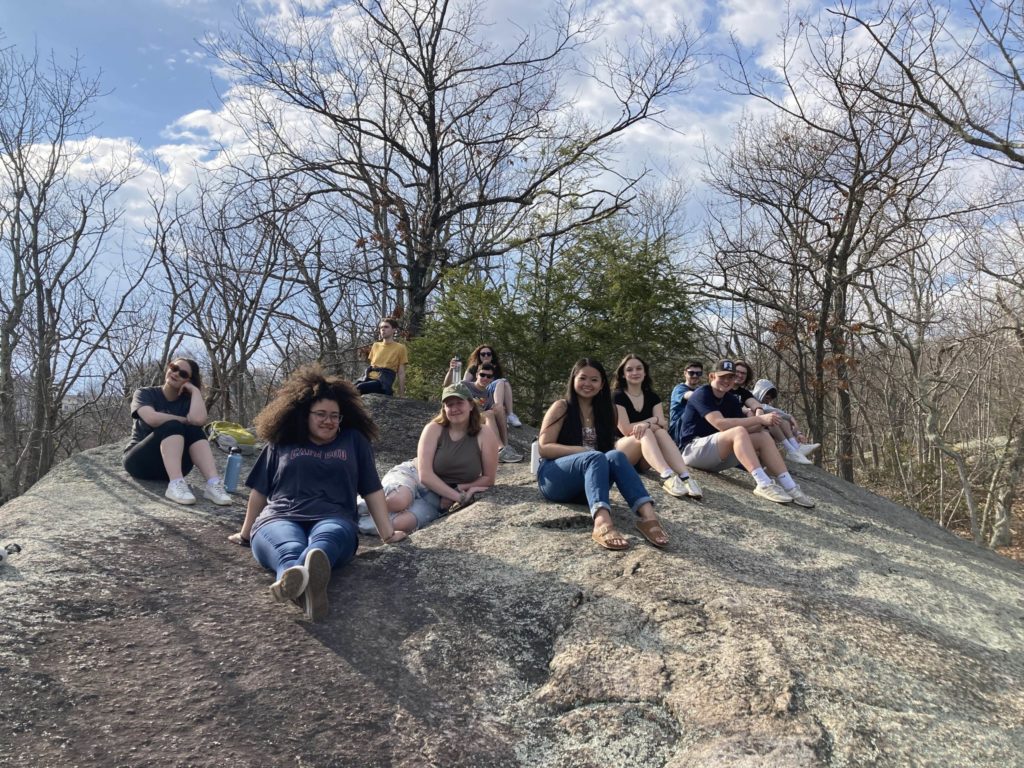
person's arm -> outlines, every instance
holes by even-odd
[[[251,490],[248,500],[246,511],[246,515],[240,531],[228,537],[231,542],[247,547],[250,543],[252,527],[256,519],[266,506],[268,497],[256,490]]]
[[[417,464],[419,475],[419,482],[424,486],[435,493],[442,499],[455,503],[461,501],[461,495],[459,491],[451,487],[436,475],[433,468],[433,461],[435,456],[437,443],[443,426],[431,420],[422,430],[417,449]]]
[[[774,414],[765,414],[736,417],[727,417],[717,410],[704,414],[704,418],[718,431],[724,431],[738,426],[750,430],[757,430],[778,424],[778,416]]]
[[[619,432],[624,436],[634,435],[634,425],[629,421],[626,409],[621,405],[615,403],[614,407],[616,414],[616,425]]]
[[[539,451],[542,458],[552,459],[588,451],[583,445],[567,445],[556,442],[562,421],[569,407],[565,400],[557,400],[549,408],[544,417],[539,434]]]
[[[442,384],[442,388],[446,387],[456,382],[453,381],[454,368],[458,361],[456,357],[451,359]]]
[[[390,516],[387,506],[384,491],[381,489],[366,495],[364,500],[376,527],[379,536],[384,543],[389,544],[397,543],[407,537],[403,531],[395,529],[390,520]]]
[[[145,423],[150,427],[155,429],[165,423],[170,422],[188,423],[187,417],[158,411],[153,406],[148,405],[139,407],[136,411],[136,415]]]
[[[666,428],[667,424],[662,403],[661,402],[654,404],[652,411],[651,423],[653,427],[662,429]]]
[[[185,423],[203,427],[208,418],[208,414],[203,397],[199,389],[190,382],[186,382],[181,389],[190,393],[190,407],[186,418]]]
[[[405,386],[406,364],[402,362],[399,366],[397,374],[398,388],[398,397],[404,397],[405,391]]]
[[[495,431],[483,427],[477,436],[478,443],[481,453],[482,473],[480,477],[469,483],[459,484],[457,489],[468,496],[482,492],[495,485],[498,462],[499,443]]]

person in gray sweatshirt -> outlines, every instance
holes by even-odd
[[[779,414],[783,422],[781,435],[772,435],[784,445],[787,458],[792,458],[791,453],[799,454],[807,458],[820,448],[820,443],[801,443],[799,438],[803,436],[795,417],[774,405],[778,397],[778,389],[771,380],[762,378],[757,381],[752,389],[753,397],[762,404],[766,412]]]

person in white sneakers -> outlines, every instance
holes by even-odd
[[[755,495],[779,503],[792,503],[809,508],[816,504],[803,492],[790,474],[767,427],[780,421],[778,414],[745,415],[739,399],[732,391],[735,378],[735,364],[730,360],[720,360],[709,375],[709,383],[699,388],[688,400],[681,429],[682,457],[689,467],[714,472],[742,465],[756,481]]]
[[[741,360],[734,360],[736,375],[733,391],[739,398],[741,403],[749,414],[760,415],[769,411],[746,385],[754,378],[753,370],[748,362]],[[784,456],[787,461],[797,464],[813,464],[802,452],[792,447],[790,441],[796,443],[793,427],[788,420],[782,418],[767,428],[777,444],[782,444]]]
[[[666,492],[677,497],[702,498],[702,490],[691,476],[678,448],[666,429],[666,421],[661,398],[654,392],[647,363],[637,355],[632,353],[625,356],[615,371],[616,388],[613,393],[618,430],[623,436],[617,440],[615,448],[624,452],[635,467],[642,462],[658,471]]]
[[[495,403],[505,410],[507,425],[516,428],[522,427],[522,422],[513,410],[513,394],[511,385],[498,358],[498,354],[491,345],[480,345],[473,350],[468,358],[463,378],[466,383],[472,383],[476,381],[478,368],[481,364],[488,363],[494,367],[494,377],[488,385],[488,390],[491,394]],[[450,368],[442,386],[457,383],[451,379],[453,369],[458,363],[457,358],[453,358],[450,363]]]
[[[363,497],[384,543],[400,542],[406,535],[391,524],[371,444],[378,432],[354,385],[336,376],[327,376],[318,364],[302,367],[287,380],[255,420],[258,436],[267,442],[245,482],[251,488],[243,527],[228,540],[239,545],[250,545],[256,561],[276,575],[270,590],[273,601],[301,603],[309,620],[321,620],[328,612],[328,587],[333,571],[354,558],[358,544],[357,494]]]
[[[777,441],[785,446],[785,457],[789,460],[791,455],[798,454],[809,459],[812,454],[820,448],[820,443],[805,443],[799,442],[803,436],[795,417],[774,405],[778,397],[778,390],[769,379],[759,379],[755,384],[752,391],[755,398],[762,404],[764,411],[778,413],[782,421],[782,426],[787,427],[790,433],[788,437],[784,435],[782,441],[775,435]]]
[[[521,462],[524,457],[509,444],[508,437],[508,424],[504,407],[494,399],[494,390],[489,387],[496,375],[496,369],[489,363],[483,363],[476,367],[476,380],[471,382],[463,380],[463,384],[469,392],[482,413],[489,428],[493,430],[501,446],[498,456],[500,463],[514,463]]]
[[[203,429],[208,415],[201,391],[202,381],[198,365],[193,359],[178,357],[167,363],[163,386],[145,387],[135,390],[131,406],[133,425],[130,441],[124,449],[123,466],[130,475],[138,479],[169,481],[164,496],[178,504],[195,505],[196,500],[185,478],[195,464],[207,480],[202,496],[217,505],[229,505],[231,500],[218,473],[210,444]]]

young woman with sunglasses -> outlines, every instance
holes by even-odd
[[[131,408],[133,423],[131,438],[124,451],[123,466],[129,474],[137,479],[169,481],[164,496],[180,504],[194,504],[196,499],[184,478],[195,464],[208,480],[202,495],[216,505],[229,505],[231,501],[218,474],[211,448],[203,429],[208,414],[201,392],[202,381],[198,365],[194,360],[178,357],[168,364],[162,386],[140,388],[134,392]]]
[[[495,374],[493,380],[487,385],[494,401],[505,412],[508,426],[518,428],[522,426],[522,422],[513,410],[513,396],[511,386],[505,375],[497,354],[491,345],[480,345],[473,350],[467,362],[467,366],[462,380],[470,384],[476,381],[479,366],[483,363],[487,363],[493,366]],[[450,362],[450,367],[444,381],[444,387],[456,382],[452,381],[452,371],[459,361],[454,357]]]
[[[658,547],[666,547],[669,540],[655,513],[651,497],[626,454],[614,448],[616,425],[608,377],[601,363],[590,358],[581,358],[575,365],[569,377],[565,397],[554,402],[545,414],[539,436],[540,464],[537,475],[539,488],[545,499],[562,502],[586,499],[594,524],[592,539],[602,547],[613,550],[625,550],[630,544],[623,534],[616,530],[612,521],[609,494],[611,484],[616,486],[636,517],[636,527],[649,542]]]
[[[251,545],[255,560],[276,575],[269,592],[276,602],[300,601],[309,620],[317,621],[328,613],[327,589],[333,570],[354,558],[358,536],[357,494],[363,497],[385,543],[400,542],[406,534],[392,528],[371,445],[378,432],[353,385],[339,377],[327,376],[317,364],[296,370],[255,420],[258,435],[267,442],[245,483],[251,490],[242,528],[228,539],[239,545]]]

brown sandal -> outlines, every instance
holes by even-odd
[[[656,519],[648,520],[637,520],[636,527],[648,542],[659,548],[665,548],[669,543],[668,535],[662,527],[660,521]],[[661,537],[665,541],[658,541]]]
[[[610,525],[606,525],[599,528],[595,528],[592,533],[592,539],[601,546],[607,549],[615,551],[624,550],[628,548],[629,544],[623,535]],[[622,543],[615,543],[617,539]]]

